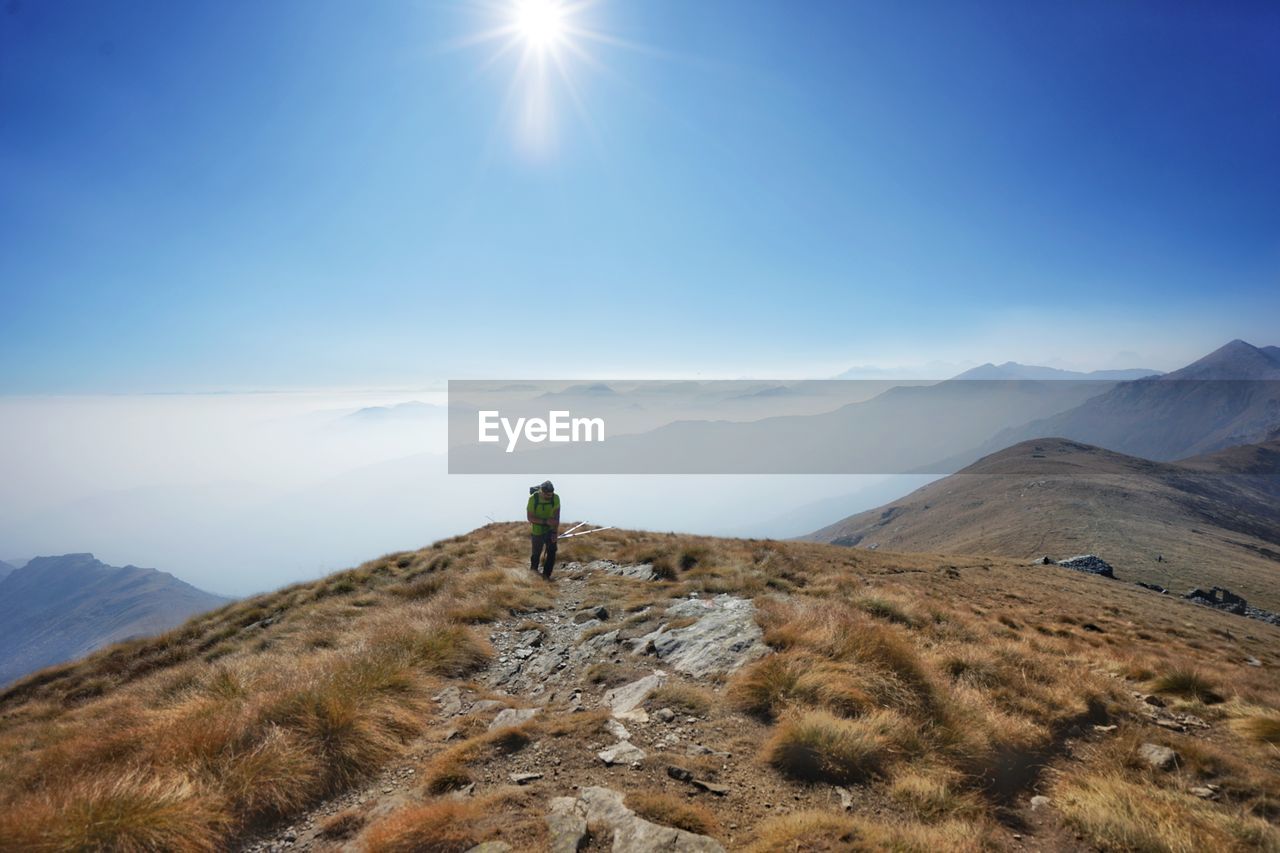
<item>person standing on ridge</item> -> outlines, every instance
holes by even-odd
[[[527,505],[527,519],[531,526],[531,546],[530,569],[537,573],[539,569],[539,560],[545,547],[546,556],[541,573],[545,579],[550,580],[556,556],[558,532],[561,506],[560,497],[555,493],[553,484],[548,480],[532,490]]]

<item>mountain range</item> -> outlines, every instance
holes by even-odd
[[[1280,431],[1280,347],[1257,347],[1238,339],[1183,368],[1160,376],[1122,383],[1070,409],[1002,431],[971,453],[966,462],[1029,439],[1050,436],[1058,436],[1149,459],[1167,461],[1210,452],[1237,445],[1266,441]]]
[[[230,599],[204,592],[164,572],[135,566],[113,567],[103,563],[88,553],[38,557],[0,577],[0,686],[29,672],[79,657],[101,647],[128,638],[155,635],[182,623],[189,617],[225,605]]]
[[[1012,364],[984,366],[947,382],[893,386],[871,398],[817,414],[792,414],[743,420],[682,419],[636,434],[614,435],[604,443],[537,447],[507,454],[501,444],[476,444],[473,431],[467,431],[469,444],[451,448],[451,469],[474,473],[777,473],[947,474],[999,450],[1036,437],[1057,436],[1148,459],[1172,460],[1272,438],[1280,425],[1280,347],[1256,347],[1238,339],[1173,373],[1123,380],[1100,373],[1057,377],[1058,381],[1020,377],[1023,372],[1037,377],[1052,369]],[[981,378],[988,374],[1013,374],[1015,378]]]
[[[1140,368],[1100,370],[1084,372],[1034,365],[1027,365],[1009,361],[998,365],[989,362],[956,375],[953,379],[982,380],[1001,380],[1046,379],[1063,380],[1068,379],[1121,381],[1138,379],[1161,374],[1160,371]]]

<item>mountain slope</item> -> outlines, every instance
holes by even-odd
[[[1280,843],[1273,804],[1280,795],[1280,759],[1266,739],[1280,708],[1280,628],[1260,623],[1241,636],[1237,617],[1071,571],[1011,561],[864,552],[812,543],[717,539],[612,529],[563,543],[564,564],[549,584],[524,567],[525,525],[494,524],[418,551],[390,554],[348,571],[225,607],[158,638],[125,643],[31,677],[0,694],[0,849],[316,849],[465,851],[490,840],[520,851],[607,849],[611,839],[635,839],[634,850],[797,850],[830,841],[838,849],[956,850],[1125,849],[1126,839],[1143,838],[1149,849],[1267,849]]]
[[[5,562],[0,561],[0,582],[17,568]]]
[[[37,557],[0,580],[0,686],[31,671],[84,655],[92,650],[130,637],[154,635],[181,623],[191,616],[226,604],[228,599],[199,590],[163,572],[131,566],[119,568],[106,565],[89,554],[70,554],[56,557]]]
[[[1280,357],[1274,354],[1275,347],[1259,348],[1237,339],[1184,368],[1161,376],[1122,383],[1072,409],[1001,432],[959,461],[964,463],[1032,438],[1058,436],[1139,457],[1168,461],[1239,445],[1267,441],[1280,425]]]
[[[807,539],[899,551],[1000,554],[1021,558],[1097,553],[1114,565],[1119,576],[1178,589],[1198,585],[1227,587],[1271,610],[1280,606],[1280,442],[1237,448],[1177,463],[1153,462],[1062,439],[1037,439],[1003,450],[884,507],[855,515],[808,535]]]

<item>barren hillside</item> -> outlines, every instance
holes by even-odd
[[[1280,609],[1280,442],[1241,447],[1177,463],[1157,463],[1062,439],[1037,439],[995,453],[956,474],[922,488],[891,504],[849,517],[805,537],[816,541],[893,550],[1002,555],[1028,559],[1047,555],[1056,559],[1095,552],[1114,566],[1118,578],[1159,584],[1181,594],[1193,586],[1224,586],[1269,610]]]
[[[352,570],[225,607],[158,639],[128,643],[32,676],[0,695],[0,849],[281,849],[398,851],[539,850],[1133,850],[1278,849],[1280,770],[1280,629],[1059,568],[1009,560],[868,552],[814,543],[731,540],[612,530],[564,543],[565,567],[548,584],[525,569],[523,525],[496,524],[415,552],[389,554]]]

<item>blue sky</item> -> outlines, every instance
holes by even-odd
[[[568,78],[549,89],[553,141],[531,153],[517,121],[527,79],[501,41],[472,39],[505,19],[503,2],[44,2],[0,1],[0,393],[388,385],[482,376],[829,375],[850,366],[1017,359],[1082,367],[1175,367],[1237,336],[1268,345],[1280,313],[1280,7],[1273,3],[773,2],[658,0],[595,3],[572,14],[574,25],[609,37],[575,41],[594,61],[566,52]]]

